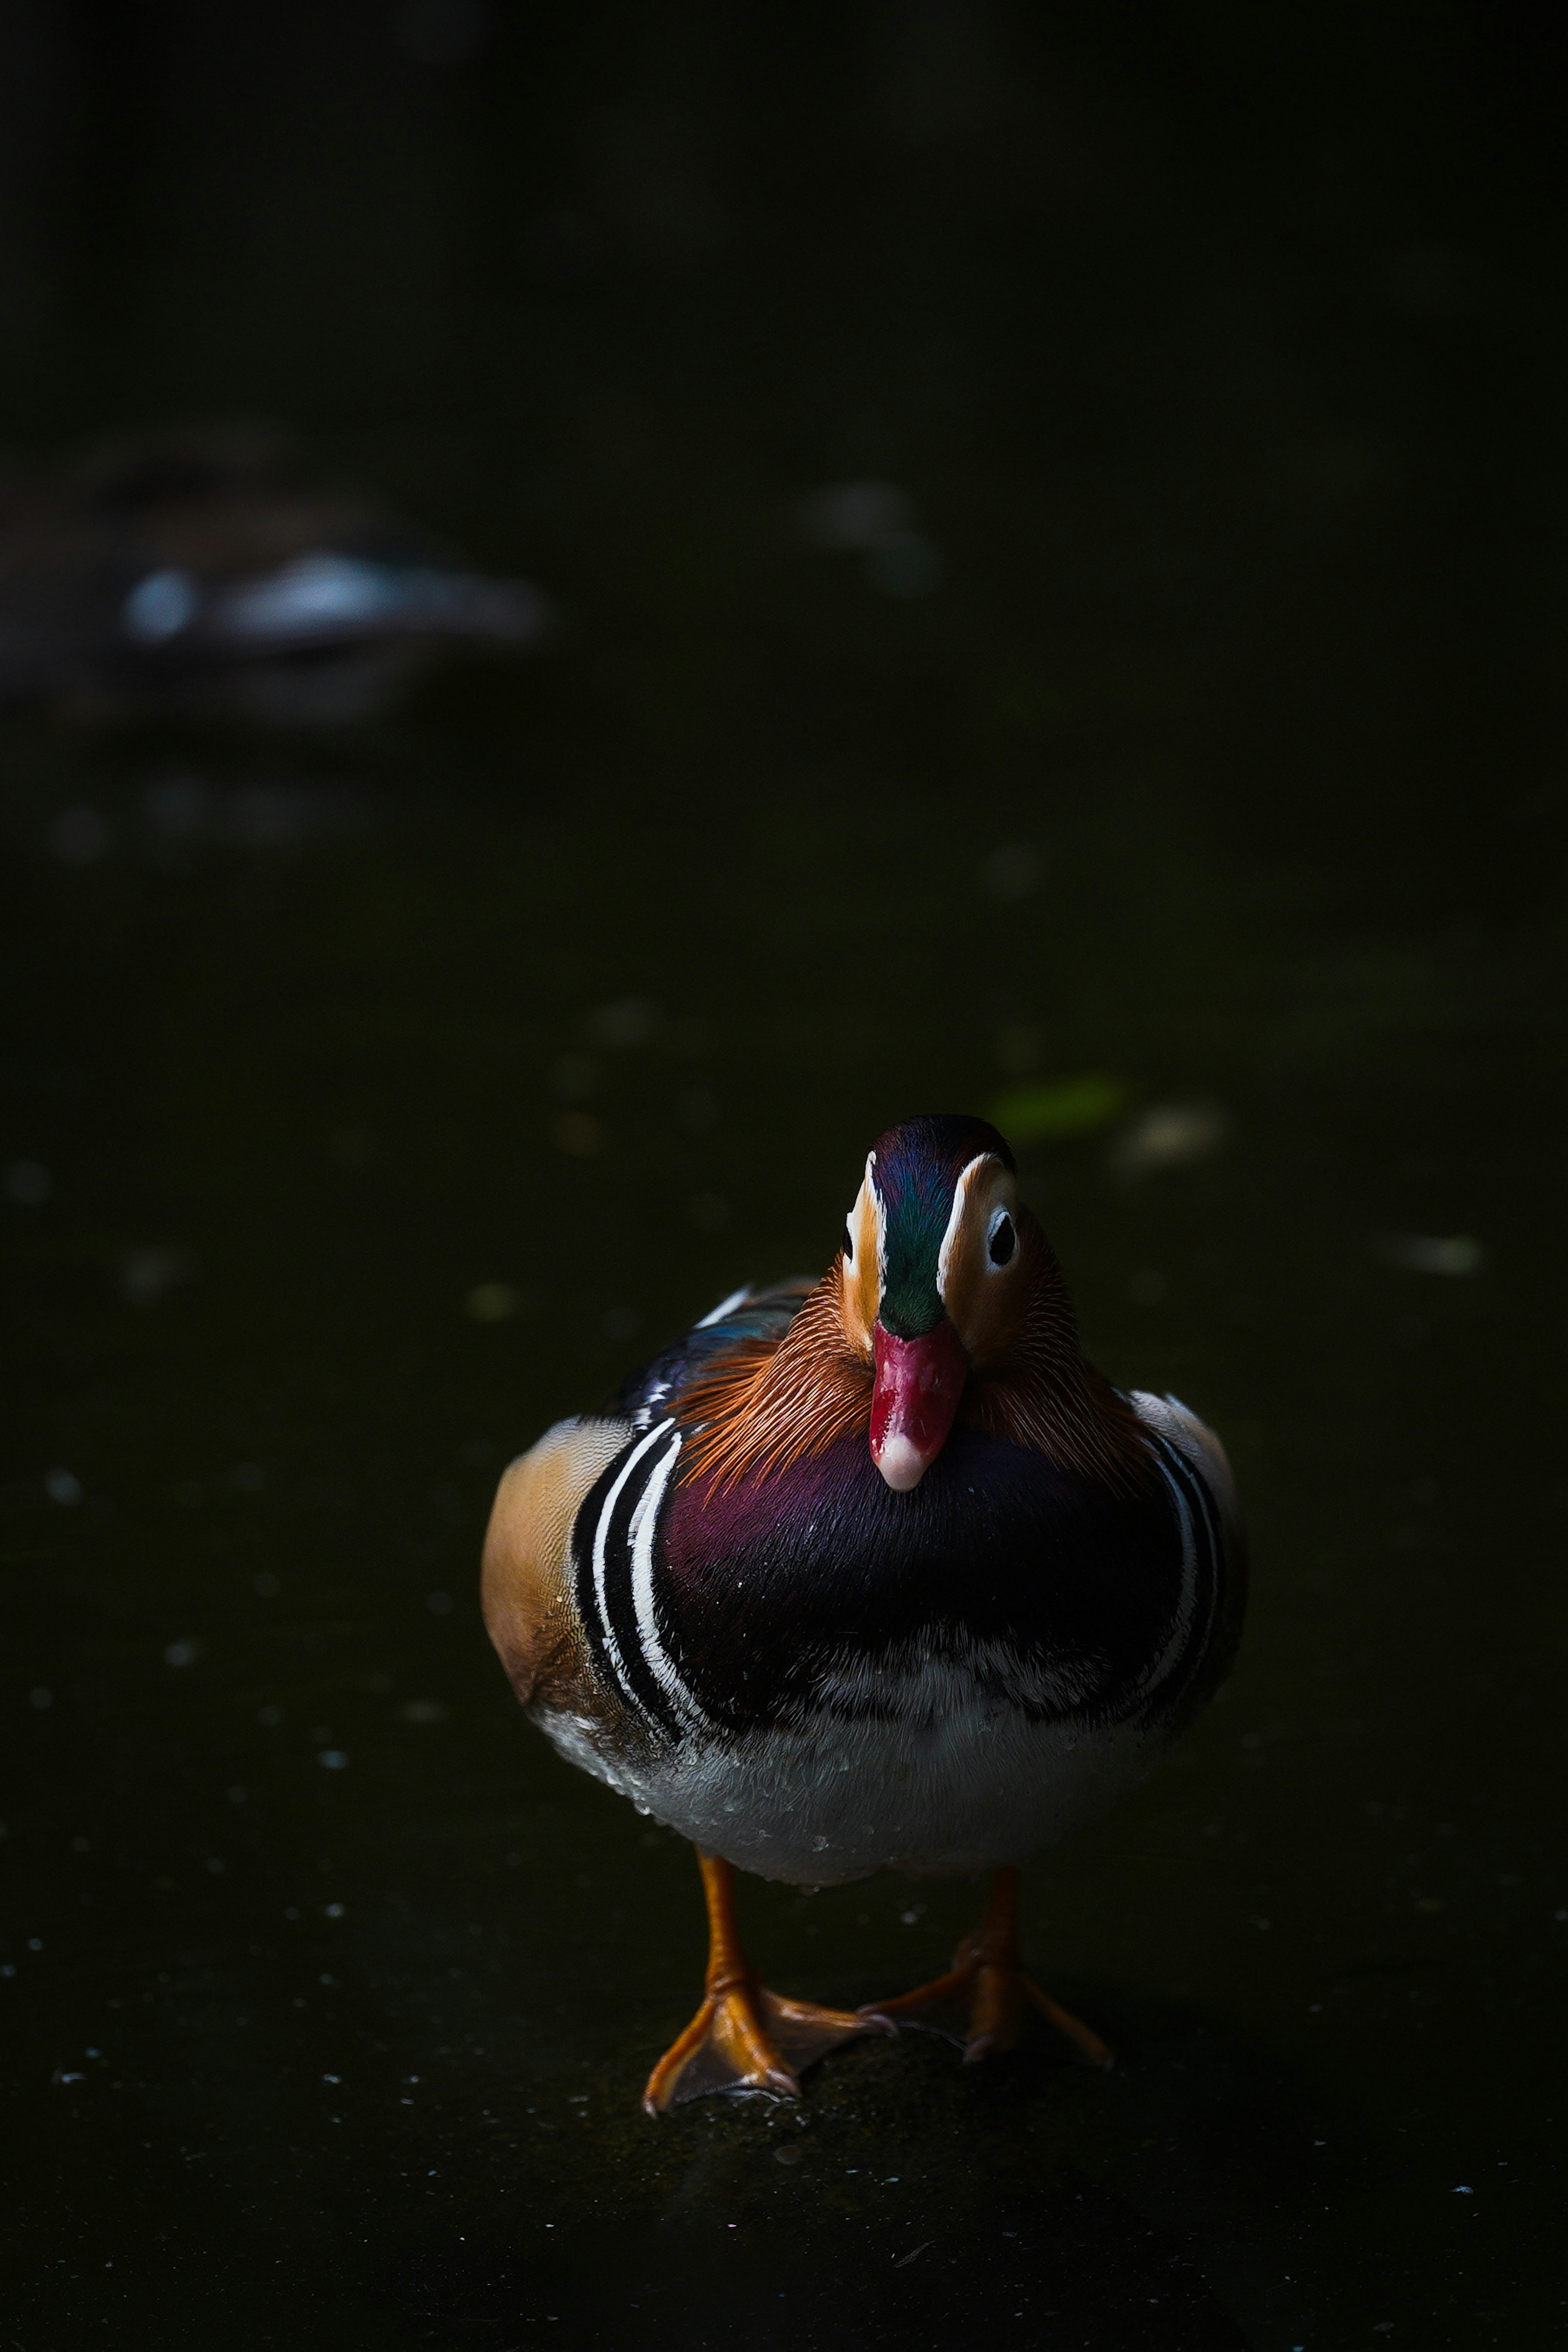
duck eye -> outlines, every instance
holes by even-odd
[[[989,1237],[988,1255],[993,1265],[1000,1267],[1008,1264],[1014,1255],[1016,1247],[1016,1231],[1010,1216],[1004,1213],[994,1225]]]

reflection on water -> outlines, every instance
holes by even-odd
[[[10,1430],[5,1949],[13,2126],[7,2304],[18,2340],[262,2341],[907,2344],[1130,2347],[1548,2341],[1560,2288],[1543,2248],[1567,1889],[1555,1841],[1557,1616],[1567,1486],[1553,1465],[1561,887],[1545,362],[1531,341],[1547,223],[1502,166],[1516,81],[1476,85],[1448,32],[1409,71],[1469,123],[1483,168],[1386,147],[1408,89],[1210,42],[1198,61],[938,7],[867,16],[830,63],[804,22],[768,60],[655,13],[605,58],[556,21],[406,9],[374,35],[280,16],[240,73],[229,32],[126,49],[127,87],[163,92],[141,209],[94,262],[18,243],[15,441],[46,378],[131,410],[268,405],[300,417],[500,577],[536,564],[575,617],[551,664],[455,683],[357,736],[7,729],[4,810],[12,1049],[0,1160],[20,1386]],[[1026,1940],[1037,1968],[1119,2050],[1111,2076],[1078,2072],[1043,2037],[1009,2063],[966,2070],[931,2036],[852,2045],[813,2072],[800,2111],[700,2105],[651,2126],[636,2095],[700,1973],[700,1904],[688,1852],[553,1757],[519,1717],[478,1622],[476,1549],[500,1465],[739,1282],[823,1264],[868,1133],[914,1108],[1004,1102],[1098,1360],[1117,1378],[1186,1395],[1232,1448],[1258,1548],[1254,1612],[1235,1684],[1157,1780],[1026,1879]],[[744,1926],[772,1983],[842,2002],[931,1974],[972,1920],[973,1889],[881,1881],[818,1896],[749,1883]]]

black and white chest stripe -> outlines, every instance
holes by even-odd
[[[579,1508],[572,1538],[574,1599],[600,1683],[612,1689],[647,1732],[661,1742],[721,1735],[724,1727],[703,1707],[676,1667],[659,1608],[658,1545],[662,1508],[681,1445],[680,1431],[665,1416],[637,1436],[603,1471]],[[1179,1708],[1213,1642],[1223,1605],[1226,1565],[1225,1536],[1215,1500],[1201,1471],[1163,1432],[1150,1428],[1150,1441],[1170,1496],[1180,1555],[1177,1584],[1164,1639],[1112,1697],[1103,1690],[1089,1710],[1098,1713],[1109,1703],[1116,1719],[1152,1726]]]
[[[664,1739],[713,1730],[714,1727],[674,1667],[660,1627],[656,1595],[656,1546],[661,1506],[680,1447],[680,1432],[669,1418],[662,1418],[608,1465],[579,1507],[573,1533],[573,1570],[576,1605],[599,1678],[612,1688],[651,1733]]]
[[[1151,1444],[1172,1498],[1181,1548],[1180,1581],[1169,1634],[1161,1651],[1138,1676],[1123,1713],[1138,1715],[1146,1723],[1176,1705],[1198,1672],[1214,1636],[1222,1604],[1226,1560],[1225,1537],[1214,1496],[1200,1471],[1171,1439],[1152,1428]]]

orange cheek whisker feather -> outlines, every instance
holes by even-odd
[[[841,1268],[836,1265],[810,1293],[781,1342],[744,1342],[682,1391],[676,1414],[688,1435],[679,1475],[681,1484],[710,1479],[715,1493],[747,1476],[769,1478],[852,1434],[869,1433],[873,1370],[845,1332]],[[1076,1321],[1054,1254],[1026,1212],[1019,1221],[1031,1278],[1023,1329],[998,1358],[972,1373],[958,1416],[961,1423],[1048,1456],[1064,1467],[1124,1491],[1148,1480],[1152,1469],[1146,1436],[1132,1410],[1079,1352]]]
[[[715,1492],[748,1475],[771,1475],[869,1426],[873,1370],[847,1345],[841,1313],[838,1268],[835,1265],[809,1295],[782,1340],[775,1344],[748,1342],[689,1384],[679,1399],[678,1419],[692,1434],[682,1453],[681,1483],[711,1477]]]

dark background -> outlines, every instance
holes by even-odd
[[[10,1353],[5,1675],[5,2336],[26,2352],[93,2343],[1142,2347],[1544,2345],[1562,2331],[1559,2063],[1568,1885],[1561,1857],[1564,689],[1563,58],[1522,16],[1477,6],[532,5],[5,5],[0,6],[0,433],[23,468],[127,429],[261,416],[498,572],[538,580],[562,621],[536,660],[456,669],[361,729],[313,734],[18,712],[1,721]],[[700,1911],[689,1854],[550,1753],[514,1711],[472,1597],[479,1534],[503,1461],[739,1281],[825,1264],[868,1139],[890,1117],[1089,1076],[1116,1082],[1122,1123],[1026,1143],[1023,1167],[1109,1372],[1188,1398],[1231,1445],[1255,1535],[1257,1598],[1236,1682],[1158,1780],[1026,1880],[1033,1963],[1117,2045],[1114,2074],[1081,2074],[1045,2040],[981,2070],[929,2037],[854,2045],[811,2074],[799,2113],[707,2103],[648,2125],[637,2094],[698,1993]],[[931,1975],[975,1912],[975,1888],[881,1881],[815,1897],[749,1883],[742,1916],[773,1983],[857,2001]],[[823,545],[823,489],[873,481],[905,501],[886,545]],[[1215,1148],[1138,1173],[1127,1140],[1162,1105],[1199,1106]]]

